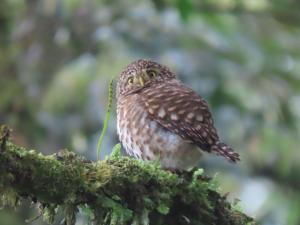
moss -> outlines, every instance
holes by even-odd
[[[89,218],[98,224],[176,224],[237,225],[251,223],[252,219],[232,208],[230,204],[216,190],[216,183],[210,178],[205,177],[203,169],[197,169],[189,172],[173,173],[161,169],[159,165],[121,156],[116,149],[110,158],[97,162],[91,162],[66,150],[62,150],[53,155],[45,156],[33,150],[28,150],[8,142],[8,135],[1,135],[0,144],[0,190],[10,190],[11,194],[5,191],[1,193],[10,205],[18,199],[29,198],[40,204],[41,213],[46,221],[52,223],[59,206],[63,209],[65,216],[65,224],[71,225],[75,223],[76,215],[78,208],[90,209]]]

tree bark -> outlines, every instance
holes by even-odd
[[[33,150],[29,150],[16,145],[9,141],[9,129],[3,126],[0,134],[0,194],[2,198],[2,204],[16,205],[20,199],[28,198],[40,205],[41,214],[49,223],[53,223],[57,208],[63,208],[65,213],[65,224],[74,225],[77,212],[79,208],[85,208],[94,224],[153,224],[157,225],[175,224],[236,225],[255,224],[252,219],[232,207],[220,193],[216,190],[216,186],[213,180],[204,176],[202,168],[191,171],[174,173],[160,169],[155,163],[149,163],[127,157],[121,156],[116,152],[104,161],[91,162],[67,150],[62,150],[55,154],[46,156]]]

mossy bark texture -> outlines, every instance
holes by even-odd
[[[160,169],[158,165],[144,162],[115,154],[106,160],[95,162],[91,162],[67,150],[61,150],[56,154],[45,156],[33,150],[29,150],[11,143],[8,139],[9,133],[8,129],[3,127],[0,134],[0,193],[2,200],[2,204],[8,203],[12,205],[16,204],[20,199],[27,198],[39,204],[42,216],[51,224],[54,220],[57,208],[62,207],[65,213],[65,224],[70,225],[75,224],[76,214],[80,208],[87,213],[93,224],[129,224],[142,225],[147,224],[164,225],[173,224],[226,225],[237,225],[254,224],[251,218],[236,210],[215,189],[215,185],[212,180],[204,176],[202,170],[195,170],[188,172],[174,173]]]

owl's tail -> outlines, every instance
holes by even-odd
[[[234,150],[230,147],[224,143],[219,141],[212,145],[211,150],[213,152],[228,159],[231,162],[235,163],[240,160],[239,155],[238,153],[234,152]]]

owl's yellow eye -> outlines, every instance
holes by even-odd
[[[134,80],[134,78],[133,77],[129,77],[127,81],[128,84],[133,84]]]
[[[150,78],[154,78],[155,77],[158,75],[156,71],[152,70],[148,70],[150,71],[147,71],[147,73]]]

